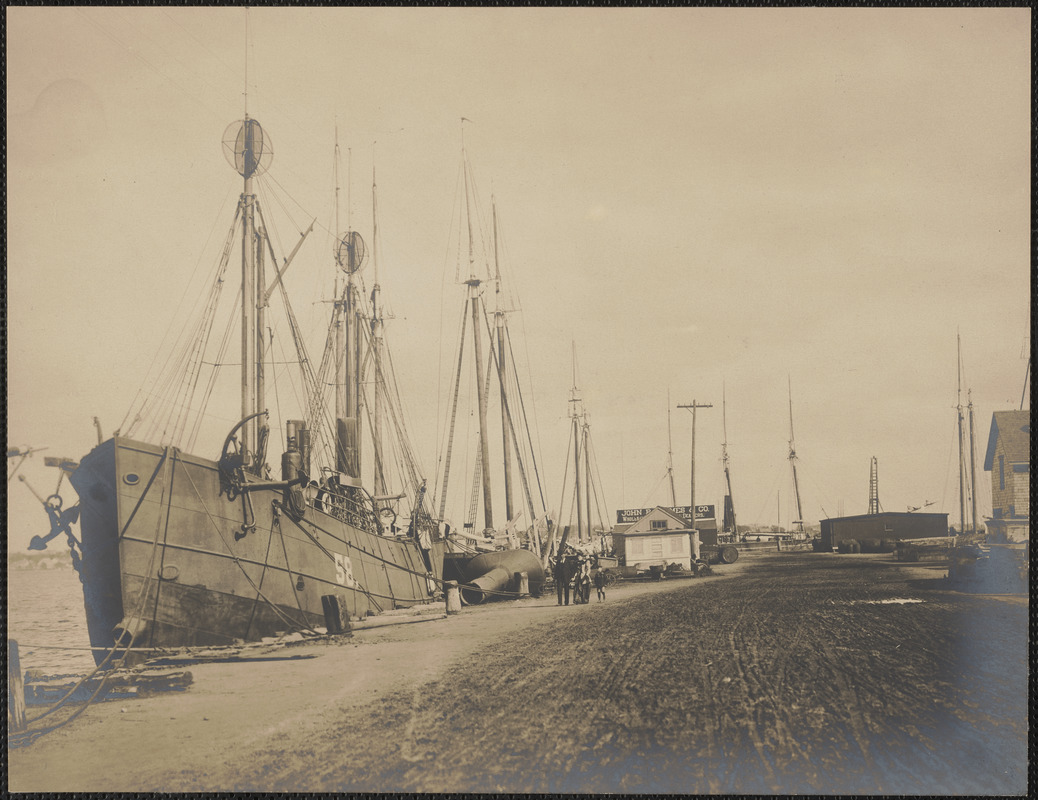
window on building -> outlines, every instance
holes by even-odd
[[[685,537],[681,536],[674,536],[670,538],[669,547],[669,555],[680,555],[684,553],[684,541],[686,541]]]
[[[643,543],[641,539],[637,538],[629,538],[626,543],[626,551],[628,556],[635,557],[641,556],[643,552]]]
[[[1004,455],[999,455],[999,486],[1000,490],[1005,490],[1005,478],[1004,459]]]
[[[884,531],[890,533],[894,531],[894,529],[893,525],[888,523],[884,525]]]
[[[667,530],[667,520],[651,520],[651,530]]]

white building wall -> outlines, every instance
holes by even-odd
[[[686,533],[654,536],[652,535],[625,536],[625,559],[628,566],[677,563],[686,569],[691,569],[690,541]]]

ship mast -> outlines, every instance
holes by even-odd
[[[244,118],[229,125],[223,136],[224,153],[229,162],[243,178],[243,191],[239,199],[238,212],[242,220],[241,295],[241,424],[237,431],[244,468],[256,474],[263,473],[268,426],[259,418],[265,415],[265,353],[266,311],[271,296],[312,227],[303,232],[291,254],[278,265],[263,223],[263,211],[255,192],[253,179],[264,173],[269,167],[273,157],[273,150],[270,138],[255,119],[250,118],[246,110]],[[265,286],[265,253],[269,253],[275,276],[270,286]],[[233,228],[225,252],[225,258],[229,256]]]
[[[264,406],[263,363],[263,327],[265,323],[263,308],[266,303],[262,259],[263,230],[256,227],[256,217],[259,207],[252,180],[269,166],[273,154],[268,140],[258,121],[250,118],[246,112],[243,120],[230,126],[224,139],[228,159],[243,178],[243,191],[239,201],[239,210],[243,219],[241,277],[242,299],[241,338],[241,419],[247,420],[241,429],[241,451],[248,469],[255,471],[261,470],[264,427],[258,421],[257,414]]]
[[[964,450],[963,409],[961,401],[961,377],[962,373],[961,356],[961,336],[957,334],[957,413],[959,464],[960,525],[959,534],[965,533],[966,503],[966,498]]]
[[[580,426],[579,422],[580,414],[578,390],[576,383],[576,366],[575,341],[572,345],[573,351],[573,385],[571,390],[572,420],[574,443],[575,491],[575,502],[577,517],[577,542],[580,543],[583,528],[580,453]],[[559,554],[562,552],[562,545],[560,544]]]
[[[256,411],[255,397],[255,306],[252,300],[257,282],[255,274],[255,206],[256,198],[253,190],[255,125],[246,115],[243,125],[242,173],[244,178],[244,187],[241,201],[243,209],[242,260],[242,277],[241,418],[246,419]],[[255,419],[251,419],[242,430],[242,453],[246,455],[257,442],[257,424]]]
[[[789,449],[789,453],[788,457],[791,465],[792,479],[796,509],[796,518],[793,522],[794,530],[798,536],[802,536],[804,531],[802,510],[798,484],[796,465],[796,457],[794,441],[792,408],[791,393],[791,382],[787,376],[789,392],[790,430]]]
[[[362,237],[351,229],[349,210],[350,200],[347,196],[347,231],[339,237],[335,250],[335,259],[346,276],[340,295],[340,284],[337,278],[334,318],[335,322],[335,373],[336,471],[345,475],[356,485],[361,479],[359,426],[360,388],[359,371],[361,338],[359,334],[360,308],[355,280],[355,275],[365,263],[366,251]],[[339,181],[338,176],[339,150],[336,132],[336,170],[336,225],[339,217]]]
[[[375,169],[373,165],[372,176],[373,239],[372,243],[374,282],[372,293],[372,313],[371,328],[373,341],[374,381],[374,426],[372,447],[375,473],[375,494],[383,495],[387,494],[382,445],[383,368],[382,364],[383,346],[383,316],[380,301],[378,216],[377,209],[377,186],[375,176]]]
[[[501,404],[503,460],[504,467],[505,516],[506,522],[510,522],[514,516],[512,492],[511,459],[510,446],[511,442],[506,389],[505,315],[501,299],[501,276],[499,258],[497,217],[495,200],[492,195],[493,235],[496,290],[495,325],[498,349],[498,368]]]
[[[975,456],[975,443],[974,420],[973,406],[971,396],[971,390],[968,390],[968,410],[969,426],[970,448],[970,492],[972,525],[971,530],[974,535],[977,531],[976,483],[975,476],[976,459]]]
[[[730,531],[734,537],[737,533],[737,528],[729,469],[729,458],[727,448],[726,419],[726,404],[725,387],[723,383],[722,390],[722,420],[723,430],[722,453],[722,461],[726,487],[722,527],[726,532]]]
[[[343,440],[340,421],[346,416],[345,408],[346,404],[344,388],[345,384],[343,372],[345,367],[342,356],[345,345],[345,334],[343,328],[343,288],[340,273],[336,270],[333,313],[335,336],[334,385],[334,411],[336,423],[336,471],[346,473],[345,441]],[[341,231],[340,218],[340,188],[339,171],[341,158],[336,125],[335,136],[334,159],[335,201],[335,232]],[[336,258],[338,260],[338,249],[341,245],[341,238],[336,243],[337,247]]]
[[[671,500],[671,506],[675,508],[677,504],[673,468],[672,437],[671,420],[670,393],[668,387],[667,398],[668,420],[668,444],[667,473],[669,481]]]
[[[592,509],[591,497],[592,493],[592,481],[590,447],[590,428],[587,418],[587,414],[585,409],[582,422],[583,447],[585,474],[585,508],[587,516],[587,542],[593,542],[594,538],[593,532]]]
[[[494,523],[488,409],[496,369],[496,385],[500,396],[501,450],[503,470],[505,528],[510,530],[522,514],[524,499],[530,514],[529,541],[534,548],[539,538],[535,527],[538,520],[527,469],[532,464],[543,510],[544,498],[518,376],[515,371],[516,360],[511,348],[505,303],[496,199],[492,197],[494,274],[490,274],[489,259],[477,266],[477,239],[485,247],[484,229],[478,216],[474,177],[465,146],[462,128],[462,175],[458,185],[464,193],[464,208],[457,216],[458,266],[454,277],[468,287],[460,328],[441,483],[439,513],[442,520],[446,510],[462,374],[469,346],[475,355],[474,373],[478,412],[478,447],[469,491],[464,528],[474,528],[482,495],[484,534],[494,532]],[[480,289],[491,279],[495,285],[494,325],[490,328],[488,318],[490,311]],[[460,242],[463,235],[467,235],[468,277],[461,280],[461,255],[465,245]],[[489,339],[489,351],[485,362],[481,329],[486,329]],[[472,345],[467,340],[469,323],[472,327]],[[530,449],[528,462],[522,453],[527,445]],[[517,425],[525,432],[525,438],[520,440]],[[460,221],[462,214],[465,218],[465,234]],[[515,497],[520,490],[523,498]]]
[[[469,287],[469,297],[472,318],[479,421],[480,457],[484,512],[485,530],[493,530],[493,518],[488,435],[487,426],[487,399],[484,384],[479,312],[479,289],[481,282],[475,273],[475,260],[468,164],[463,145],[463,165],[468,241],[468,251],[470,275],[466,283]]]

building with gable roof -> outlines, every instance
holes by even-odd
[[[1002,543],[1029,542],[1029,494],[1030,414],[1028,410],[994,411],[984,462],[984,470],[991,473],[992,491],[992,517],[985,520],[990,542]]]
[[[663,506],[645,509],[643,515],[635,521],[619,530],[620,524],[614,529],[613,540],[617,555],[622,557],[625,566],[646,569],[652,566],[664,566],[676,563],[686,570],[691,570],[693,554],[692,531],[685,517]],[[699,543],[697,538],[696,551]]]

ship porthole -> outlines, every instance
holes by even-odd
[[[140,478],[138,474],[130,472],[124,475],[123,478],[124,482],[128,485],[135,485],[139,482]]]

